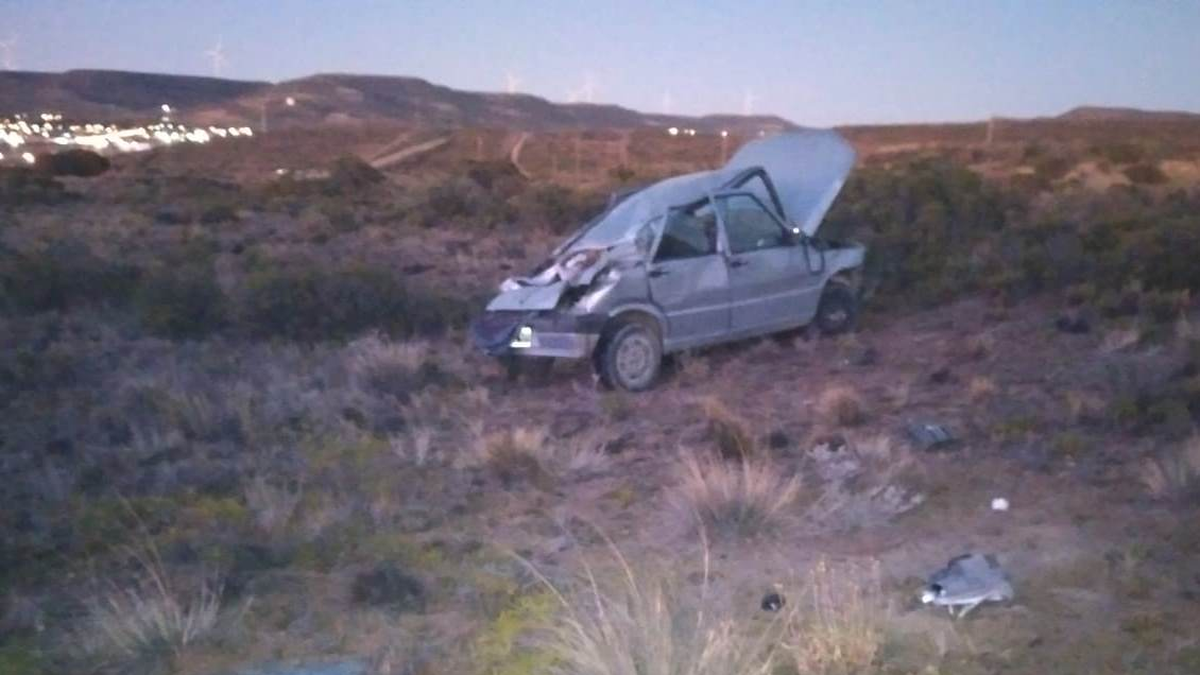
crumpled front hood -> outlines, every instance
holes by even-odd
[[[510,278],[501,287],[501,292],[487,305],[487,310],[491,311],[506,310],[537,310],[552,309],[557,306],[559,299],[566,287],[566,282],[561,280],[544,285],[523,285]]]

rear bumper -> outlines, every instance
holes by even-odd
[[[526,312],[512,311],[488,311],[473,322],[471,328],[472,339],[476,346],[486,353],[495,356],[527,356],[565,358],[584,358],[590,356],[598,341],[606,319],[602,314],[567,314],[555,311]]]

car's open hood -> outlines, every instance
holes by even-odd
[[[748,168],[759,167],[765,169],[774,185],[783,208],[785,219],[809,236],[814,235],[841,188],[855,161],[855,153],[852,146],[834,130],[802,129],[746,143],[730,160],[722,170],[731,175]]]

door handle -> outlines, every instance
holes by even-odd
[[[656,278],[664,276],[669,274],[668,270],[660,269],[656,268],[649,271],[648,276],[652,278]]]
[[[729,266],[733,268],[743,267],[749,264],[748,260],[734,258],[729,261]]]

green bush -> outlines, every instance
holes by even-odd
[[[24,167],[12,167],[10,168],[0,168],[0,206],[21,206],[35,204],[56,204],[66,200],[70,196],[62,184],[49,175]]]
[[[0,309],[9,312],[29,312],[60,311],[91,304],[126,305],[137,285],[138,271],[135,267],[110,262],[93,255],[86,245],[75,242],[58,242],[42,250],[24,254],[13,252],[0,258]]]
[[[343,155],[336,160],[330,172],[329,184],[337,191],[349,189],[355,190],[365,188],[385,181],[385,175],[357,156],[351,155]]]
[[[35,165],[37,170],[52,176],[95,177],[107,172],[111,165],[109,159],[91,150],[78,148],[56,153],[38,155]]]
[[[1142,185],[1157,185],[1167,182],[1167,177],[1157,164],[1145,162],[1128,166],[1123,172],[1124,174],[1132,183]]]
[[[439,333],[449,327],[463,324],[467,316],[466,303],[427,292],[420,292],[407,288],[391,270],[358,266],[337,269],[283,267],[261,270],[250,274],[238,300],[236,314],[239,328],[248,335],[259,338],[279,337],[308,341],[345,338],[374,329],[401,336]]]
[[[200,338],[218,330],[225,324],[227,308],[226,296],[214,278],[210,266],[193,265],[187,267],[158,270],[145,276],[135,298],[135,305],[139,318],[148,331],[154,334],[174,339]]]
[[[532,190],[523,195],[520,205],[523,218],[532,224],[545,227],[558,234],[573,231],[603,211],[606,201],[606,196],[596,193],[576,191],[559,185],[545,185]]]

